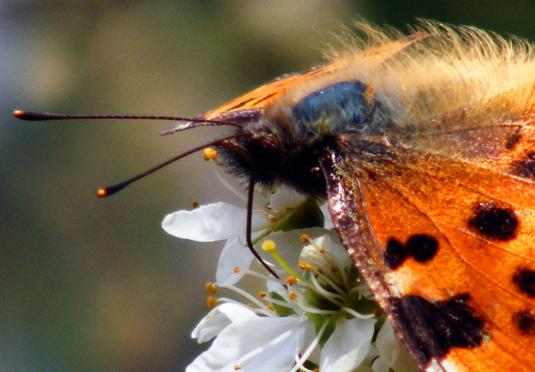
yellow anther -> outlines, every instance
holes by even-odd
[[[313,268],[312,264],[303,262],[300,262],[298,265],[299,269],[304,271],[311,272]]]
[[[240,370],[243,368],[239,365],[234,365],[233,369],[236,371]]]
[[[309,244],[311,240],[310,236],[306,234],[301,234],[299,238],[302,243],[305,244]]]
[[[233,268],[233,272],[237,274],[237,272],[238,274],[241,270],[240,266],[236,266]]]
[[[192,208],[196,209],[197,208],[201,205],[200,204],[197,200],[192,200],[191,204]]]
[[[276,249],[276,244],[273,240],[269,240],[269,239],[263,242],[261,246],[262,249],[267,252],[274,252]]]
[[[319,250],[320,253],[323,254],[327,252],[327,249],[323,247],[322,246]]]
[[[292,286],[298,282],[300,280],[297,277],[293,276],[287,278],[287,284],[290,286]]]
[[[262,299],[266,297],[267,295],[268,294],[264,291],[259,291],[258,293],[258,297]]]
[[[297,298],[297,293],[295,292],[290,292],[289,296],[290,300],[296,300]]]
[[[214,296],[208,296],[206,299],[206,305],[210,308],[212,308],[216,306],[218,302],[218,299]]]
[[[212,148],[208,147],[209,148],[204,149],[203,154],[204,160],[209,161],[209,160],[213,160],[217,157],[218,153],[216,149]]]
[[[268,302],[267,306],[270,310],[274,310],[273,304],[269,303]]]
[[[204,284],[204,289],[206,293],[211,294],[216,294],[218,291],[218,289],[215,283],[208,282]]]

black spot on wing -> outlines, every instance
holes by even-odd
[[[534,313],[530,310],[521,310],[513,314],[512,319],[514,325],[522,335],[529,336],[535,336],[535,317]]]
[[[428,366],[432,359],[442,360],[452,348],[475,348],[481,345],[483,341],[485,323],[468,304],[471,297],[467,294],[462,294],[445,301],[433,302],[419,296],[406,296],[393,299],[391,303],[392,315],[399,326],[405,342],[411,353],[416,359],[420,366]]]
[[[512,278],[513,282],[521,292],[531,297],[535,297],[535,271],[526,267],[519,267],[514,274]]]
[[[425,263],[433,258],[437,252],[438,248],[438,241],[433,237],[427,235],[421,234],[423,235],[415,235],[411,236],[407,242],[406,247],[412,257],[417,261],[421,263]]]
[[[401,266],[409,256],[418,262],[423,263],[427,262],[435,256],[438,250],[438,242],[434,237],[423,234],[418,234],[410,236],[405,246],[396,239],[392,238],[388,240],[384,255],[384,259],[387,265],[391,269],[395,269]]]
[[[513,161],[511,165],[511,171],[513,174],[524,178],[535,179],[535,151],[531,151],[524,155],[523,159]]]
[[[505,241],[515,238],[519,223],[519,221],[513,209],[499,207],[492,201],[488,202],[482,203],[477,203],[474,209],[474,216],[468,220],[468,226],[475,230],[480,234],[488,238]]]
[[[405,248],[402,243],[396,239],[392,238],[387,241],[386,249],[384,255],[384,259],[388,267],[392,269],[398,268],[408,257],[408,252]]]

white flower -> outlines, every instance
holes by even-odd
[[[210,348],[202,354],[188,367],[187,371],[288,371],[307,370],[304,365],[311,362],[318,366],[322,372],[351,371],[360,365],[368,354],[374,332],[375,319],[373,314],[361,314],[358,310],[360,304],[369,301],[361,295],[362,284],[355,273],[351,260],[338,241],[320,229],[308,229],[274,234],[278,246],[283,242],[300,242],[299,237],[307,243],[300,256],[286,255],[275,248],[272,240],[265,240],[262,245],[271,255],[283,280],[278,280],[256,271],[248,270],[247,275],[261,280],[268,289],[257,297],[231,284],[226,288],[244,298],[251,304],[247,307],[230,298],[220,297],[218,306],[201,321],[192,334],[199,342],[205,342],[217,335]],[[304,232],[320,232],[324,234],[316,239],[310,239]],[[288,263],[282,256],[290,257]]]
[[[216,281],[221,286],[230,285],[239,281],[254,259],[254,257],[245,245],[246,209],[222,202],[218,202],[201,206],[192,210],[181,210],[167,215],[162,222],[162,228],[168,233],[179,238],[203,242],[209,242],[221,240],[226,240],[223,250],[219,258]],[[252,227],[254,235],[277,224],[292,210],[302,204],[306,200],[303,196],[286,187],[280,187],[269,197],[268,208],[253,210]],[[332,221],[324,215],[324,221]]]
[[[407,354],[400,346],[389,324],[385,322],[377,336],[376,322],[384,316],[357,272],[353,263],[332,229],[333,225],[325,205],[320,206],[282,187],[270,196],[267,206],[253,210],[253,245],[264,248],[258,252],[279,278],[272,277],[260,264],[253,264],[254,257],[245,245],[246,209],[224,203],[209,204],[190,211],[180,211],[167,215],[161,225],[165,231],[177,237],[205,242],[209,241],[226,240],[216,271],[216,284],[208,283],[207,290],[210,295],[207,302],[213,308],[194,329],[191,336],[200,343],[212,341],[212,345],[188,366],[187,371],[310,371],[317,367],[321,372],[356,371],[363,372],[406,371]],[[229,297],[217,295],[219,287],[229,293]],[[315,215],[311,222],[307,220],[307,213]],[[323,219],[318,222],[317,215],[323,213]],[[302,226],[320,226],[324,227],[298,228]]]

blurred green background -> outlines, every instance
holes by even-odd
[[[297,71],[321,62],[321,49],[331,34],[356,18],[401,26],[420,17],[473,25],[535,39],[534,1],[341,1],[220,1],[4,0],[0,2],[0,245],[1,249],[0,270],[0,370],[182,370],[204,347],[189,339],[190,331],[206,311],[202,286],[205,281],[212,280],[220,244],[202,244],[183,241],[167,236],[159,226],[165,213],[189,207],[193,198],[203,203],[221,200],[239,203],[217,180],[213,168],[194,155],[139,183],[109,200],[101,201],[94,197],[95,187],[118,181],[183,150],[217,136],[217,129],[204,129],[162,138],[158,132],[170,123],[149,122],[80,122],[32,123],[16,122],[10,115],[15,108],[74,113],[146,113],[196,115],[283,73]]]

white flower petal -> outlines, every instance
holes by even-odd
[[[328,208],[328,204],[327,203],[323,203],[320,207],[320,209],[324,217],[324,228],[329,230],[334,228],[334,224],[331,217],[330,212]]]
[[[270,196],[269,201],[270,207],[274,210],[279,210],[283,209],[296,207],[305,201],[306,197],[294,190],[286,186],[279,186],[275,192]]]
[[[245,238],[241,239],[237,237],[228,240],[225,245],[220,255],[216,275],[216,282],[218,285],[223,287],[237,283],[249,269],[254,257],[248,248],[241,243]],[[239,268],[238,272],[235,272],[235,268]]]
[[[330,257],[332,257],[338,266],[340,270],[347,269],[353,266],[353,263],[350,257],[345,248],[340,241],[336,235],[333,239],[333,235],[324,235],[326,236],[319,238],[323,240],[317,244],[324,247],[328,250]]]
[[[378,352],[374,345],[372,344],[365,358],[359,366],[352,372],[379,372],[374,370],[371,364],[375,365],[375,362],[380,359],[378,353]],[[386,370],[380,372],[389,372],[388,369]],[[398,372],[405,372],[403,371],[395,371]]]
[[[376,341],[376,347],[378,348],[379,354],[384,363],[389,367],[393,365],[397,359],[400,351],[400,346],[395,336],[393,328],[389,321],[385,321],[385,322],[379,331]]]
[[[197,340],[200,344],[208,341],[219,334],[222,330],[232,323],[238,323],[256,315],[254,312],[246,307],[238,304],[227,303],[216,307],[209,312],[198,324],[192,332],[191,337]]]
[[[208,204],[192,210],[181,210],[167,215],[162,222],[162,227],[167,233],[180,238],[193,240],[203,242],[207,242],[227,239],[244,234],[246,226],[246,210],[227,203],[218,202],[216,203]],[[263,228],[268,226],[269,222],[266,215],[259,211],[253,211],[253,226],[254,230]]]
[[[419,370],[415,362],[407,351],[400,343],[390,322],[387,319],[381,328],[377,336],[376,343],[380,358],[373,364],[374,371],[380,371],[385,366],[396,371],[417,371]]]
[[[288,290],[282,285],[280,280],[271,277],[267,280],[266,285],[268,292],[272,292],[276,293],[282,297],[286,298],[288,295]]]
[[[220,312],[224,314],[232,323],[236,324],[240,324],[249,319],[257,317],[256,313],[245,305],[229,303],[225,303],[218,306]]]
[[[374,331],[374,320],[365,320],[354,318],[350,320],[343,318],[338,320],[334,331],[323,347],[321,352],[320,371],[325,372],[338,372],[351,371],[360,365],[365,358],[370,347]]]
[[[331,232],[313,239],[310,245],[305,246],[301,253],[300,259],[305,262],[309,262],[319,266],[326,273],[331,272],[333,268],[338,272],[346,273],[354,265],[346,250],[336,236]],[[320,248],[326,249],[325,253],[320,253]],[[326,265],[331,267],[321,267]]]
[[[208,350],[195,359],[187,368],[186,372],[200,372],[233,371],[237,365],[241,371],[246,372],[252,371],[261,372],[282,371],[287,370],[292,366],[295,357],[303,347],[304,336],[309,326],[307,322],[298,317],[292,317],[278,318],[256,316],[238,324],[231,324],[222,331]]]
[[[198,343],[203,343],[208,341],[219,334],[219,333],[231,323],[229,319],[225,315],[220,312],[218,308],[215,308],[209,313],[200,321],[192,332],[191,335],[192,338],[197,340]]]
[[[383,358],[379,357],[373,361],[372,368],[373,372],[389,372],[391,367],[385,362]]]

